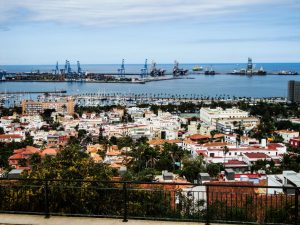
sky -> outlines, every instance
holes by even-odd
[[[254,62],[300,62],[300,0],[135,0],[0,0],[0,65],[30,65],[63,63],[67,59],[74,63],[78,60],[83,64],[111,64],[120,63],[123,57],[127,63],[143,63],[145,59],[159,63],[173,63],[175,59],[182,63],[233,63],[246,62],[248,56],[252,57]]]

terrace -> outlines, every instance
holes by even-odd
[[[51,221],[58,216],[73,216],[69,221],[75,221],[79,217],[97,217],[114,218],[111,224],[130,221],[141,219],[146,220],[145,224],[152,224],[151,220],[193,222],[209,224],[216,223],[225,223],[272,224],[298,224],[299,210],[299,189],[291,186],[286,187],[278,186],[255,186],[251,182],[219,183],[207,183],[203,185],[196,185],[184,183],[154,183],[132,182],[117,182],[89,180],[66,180],[0,179],[0,213],[1,222],[12,223],[6,213],[10,213],[16,221],[24,216],[15,214],[30,214],[32,219],[34,215],[38,215],[52,219],[46,221]],[[61,217],[63,221],[67,217]]]

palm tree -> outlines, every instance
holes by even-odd
[[[229,151],[229,149],[226,145],[223,147],[224,161],[224,169],[225,167],[225,163],[226,155]]]
[[[214,138],[214,136],[219,132],[217,130],[212,130],[211,132],[210,130],[211,140],[212,142]]]

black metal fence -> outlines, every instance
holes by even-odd
[[[0,179],[0,212],[7,213],[41,214],[47,217],[51,215],[66,215],[107,217],[122,218],[124,222],[131,218],[165,220],[176,220],[204,222],[208,224],[211,222],[263,224],[298,224],[299,210],[299,189],[292,187],[287,188],[231,184],[220,184],[212,183],[204,185],[195,185],[183,183],[158,183],[91,181],[87,180],[46,180],[18,179],[14,180]]]

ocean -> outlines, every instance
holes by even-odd
[[[38,91],[67,90],[67,94],[92,93],[90,92],[103,93],[134,93],[171,94],[209,96],[213,97],[221,95],[243,97],[287,97],[287,84],[289,80],[296,80],[300,81],[300,76],[286,75],[247,76],[231,75],[225,74],[235,69],[245,68],[247,64],[239,64],[235,63],[227,64],[221,64],[211,63],[207,64],[195,63],[193,64],[180,64],[180,68],[192,70],[193,66],[200,65],[204,67],[208,67],[212,66],[215,71],[220,74],[210,76],[201,74],[189,75],[192,79],[169,80],[165,81],[151,82],[144,84],[140,84],[100,83],[70,82],[0,82],[0,91]],[[0,69],[10,72],[27,72],[39,70],[42,72],[48,72],[54,70],[56,65],[0,65]],[[257,70],[262,66],[268,73],[274,73],[283,70],[300,72],[300,63],[256,63]],[[116,73],[120,65],[116,64],[96,64],[92,65],[86,64],[81,65],[83,70],[90,72]],[[139,73],[143,65],[141,64],[130,64],[125,66],[126,73]],[[170,72],[172,71],[173,64],[157,64],[157,68],[163,68]],[[72,65],[72,69],[76,70],[76,65]],[[63,69],[63,64],[58,66]]]

